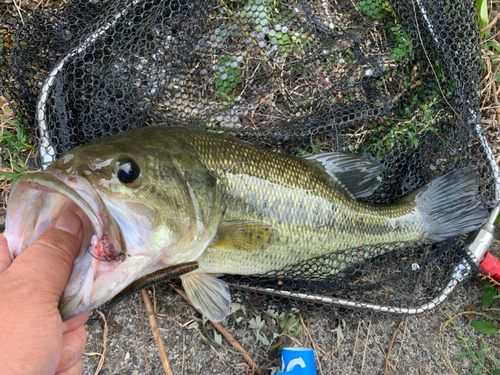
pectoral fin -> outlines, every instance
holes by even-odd
[[[260,250],[264,250],[275,242],[277,235],[277,229],[265,223],[250,221],[230,221],[220,223],[217,229],[217,234],[209,247],[230,250],[235,250],[248,252],[252,252]]]
[[[381,180],[380,175],[384,169],[382,165],[376,162],[354,154],[346,154],[335,152],[319,154],[305,156],[304,158],[317,167],[321,168],[328,174],[338,183],[343,186],[348,193],[354,198],[360,198],[369,196],[379,187]]]
[[[181,276],[182,283],[185,291],[194,306],[198,309],[210,320],[217,322],[221,321],[228,315],[230,311],[229,307],[231,299],[227,283],[211,275],[203,273],[191,273]]]

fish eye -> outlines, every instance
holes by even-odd
[[[127,159],[120,160],[115,163],[115,171],[117,175],[119,180],[124,184],[128,185],[134,182],[139,178],[140,174],[140,169],[138,165],[131,159],[127,158]]]

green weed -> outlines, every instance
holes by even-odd
[[[0,176],[2,180],[10,180],[13,182],[22,175],[29,172],[30,168],[27,163],[28,159],[37,151],[33,145],[31,134],[17,121],[13,119],[12,111],[8,109],[4,102],[2,117],[0,120],[1,127],[0,132],[0,144],[1,156],[6,166],[0,169]],[[3,102],[5,99],[1,98]]]
[[[482,86],[481,96],[482,106],[484,108],[492,107],[497,109],[496,119],[500,123],[500,114],[498,111],[499,102],[498,97],[499,92],[498,88],[500,83],[500,39],[498,35],[498,22],[493,22],[498,19],[498,13],[495,18],[491,17],[494,12],[491,11],[494,6],[493,1],[483,0],[476,0],[481,40],[481,62],[483,70],[483,78],[481,82]]]
[[[483,338],[472,338],[466,339],[459,334],[459,342],[465,350],[455,353],[454,356],[467,356],[471,358],[476,365],[474,370],[473,375],[480,374],[491,374],[500,375],[500,360],[495,357],[495,351],[490,347],[485,347]],[[500,333],[500,327],[498,323],[500,319],[500,315],[483,315],[487,320],[470,321],[470,325],[478,332],[485,335],[496,335]],[[495,300],[500,298],[499,290],[495,287],[486,281],[487,286],[483,293],[482,301],[483,309],[496,313],[500,312],[500,308],[492,306]]]
[[[379,161],[386,155],[390,154],[398,144],[403,144],[411,148],[417,149],[419,146],[420,138],[424,133],[437,131],[435,124],[446,115],[443,110],[434,108],[439,104],[436,98],[428,103],[419,103],[409,108],[413,115],[411,120],[401,121],[396,125],[388,126],[383,123],[373,122],[374,127],[370,135],[371,143],[362,151],[372,153]]]
[[[279,358],[282,350],[286,345],[286,337],[289,336],[295,337],[301,332],[302,328],[299,317],[296,316],[287,312],[284,312],[279,315],[272,310],[268,310],[268,312],[278,323],[277,332],[273,332],[273,339],[269,347],[269,353],[268,358],[271,359]]]
[[[369,16],[377,19],[381,19],[387,16],[387,14],[391,12],[390,7],[389,1],[385,0],[363,0],[357,4],[357,7]]]
[[[238,60],[229,56],[226,56],[220,59],[218,70],[216,73],[216,78],[217,91],[221,94],[223,94],[232,99],[232,95],[230,94],[241,80],[239,69],[241,65]]]
[[[411,41],[410,37],[406,34],[405,30],[394,19],[390,28],[390,34],[396,46],[391,49],[391,58],[398,61],[407,60],[412,60],[414,56],[412,48]]]
[[[257,341],[261,342],[262,344],[266,346],[270,345],[270,343],[266,336],[264,335],[262,331],[265,327],[266,322],[262,319],[260,315],[256,315],[250,319],[248,327],[251,329],[255,336]]]
[[[489,18],[488,11],[488,0],[476,0],[476,4],[478,9],[478,13],[479,27],[481,29],[485,27],[488,23]]]

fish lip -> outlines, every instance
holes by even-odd
[[[76,291],[70,294],[65,301],[61,300],[60,307],[60,312],[64,320],[69,319],[84,297],[85,290],[94,280],[98,266],[97,261],[107,261],[111,263],[117,263],[124,259],[126,255],[121,233],[117,225],[97,191],[86,179],[76,176],[69,176],[59,172],[47,170],[43,172],[34,172],[21,176],[15,183],[9,202],[15,199],[19,199],[23,192],[22,185],[31,190],[53,193],[57,193],[76,204],[88,218],[92,227],[92,239],[95,235],[99,244],[105,237],[111,245],[111,255],[102,259],[100,254],[94,254],[95,247],[93,243],[83,243],[74,265],[80,260],[81,262],[85,256],[81,257],[83,251],[88,251],[93,258],[87,270],[83,270],[84,281]],[[7,238],[14,229],[6,227]],[[52,222],[57,218],[53,215]],[[11,214],[16,215],[18,210]],[[8,212],[7,219],[11,216]],[[20,190],[21,194],[15,192]],[[15,256],[19,254],[14,252]]]
[[[22,176],[16,181],[16,185],[23,184],[29,185],[36,190],[45,190],[42,188],[47,188],[62,195],[76,203],[82,209],[89,219],[98,237],[102,237],[105,231],[104,229],[105,223],[99,219],[99,216],[90,205],[77,191],[86,191],[96,202],[99,210],[104,207],[100,198],[96,193],[92,194],[95,191],[91,187],[85,180],[81,179],[76,180],[76,177],[67,177],[57,173],[53,173],[46,171],[48,172],[40,172],[30,173]],[[83,184],[88,189],[76,189],[65,183],[64,179],[76,181]]]

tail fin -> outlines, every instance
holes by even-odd
[[[411,194],[408,198],[414,198],[418,209],[424,216],[426,230],[428,231],[428,242],[439,242],[445,239],[455,237],[472,231],[479,228],[487,221],[489,214],[487,209],[481,202],[474,198],[477,190],[477,172],[475,168],[465,167],[451,172],[432,181],[422,188]]]

